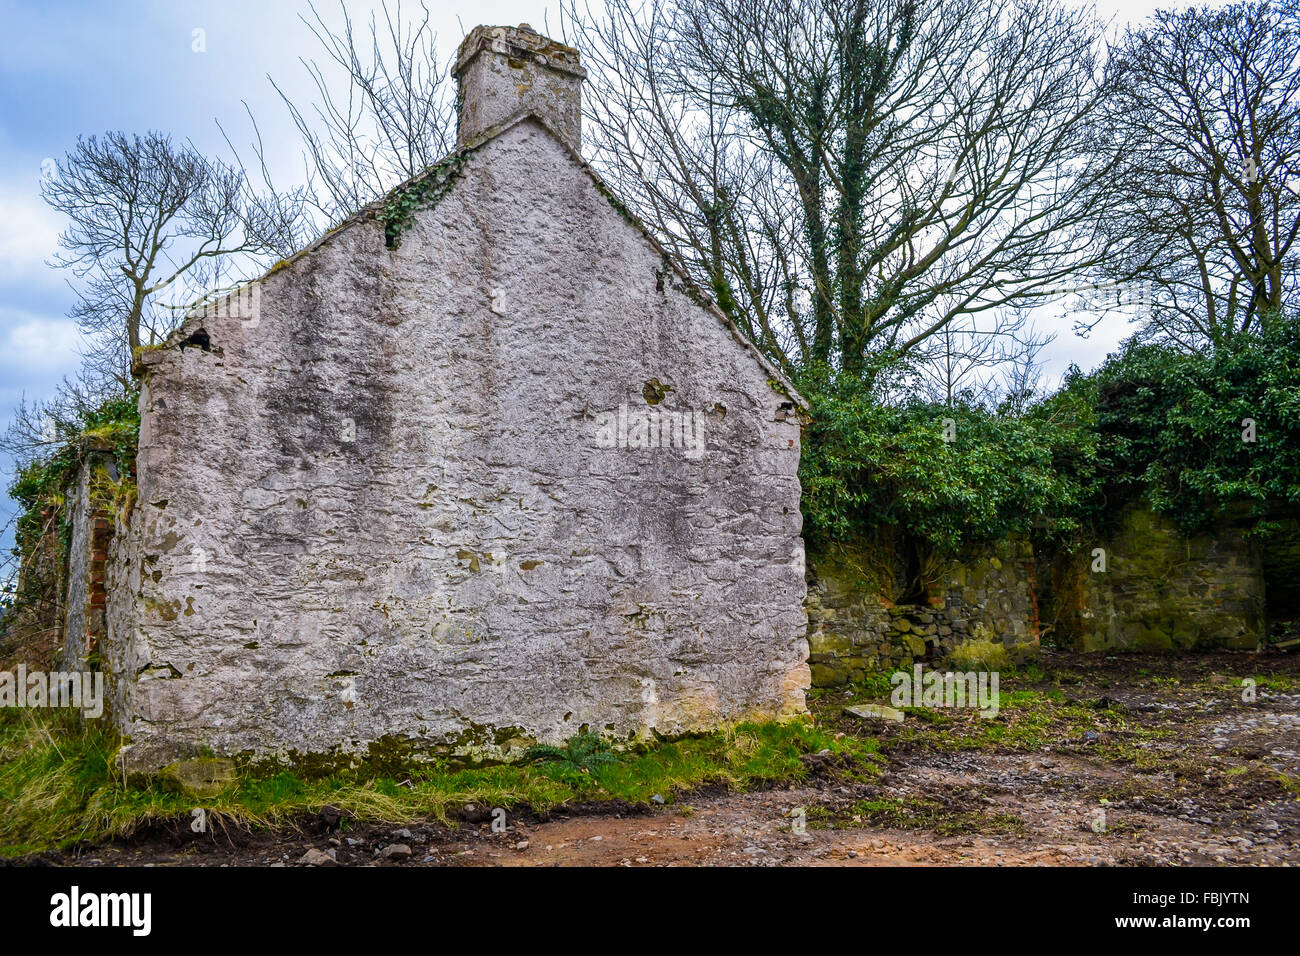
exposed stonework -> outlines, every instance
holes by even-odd
[[[1094,556],[1090,550],[1061,560],[1053,571],[1058,639],[1084,650],[1144,649],[1255,648],[1263,638],[1265,618],[1264,585],[1259,546],[1237,523],[1225,519],[1211,533],[1186,539],[1171,519],[1155,514],[1141,501],[1124,510],[1117,532],[1104,543],[1106,571],[1093,571]]]
[[[260,281],[254,310],[218,308],[189,320],[166,348],[143,353],[137,507],[111,544],[107,654],[113,709],[127,738],[126,766],[148,770],[207,748],[218,754],[357,753],[386,744],[497,754],[536,741],[558,742],[586,728],[623,738],[706,729],[734,719],[800,713],[809,681],[798,477],[800,426],[792,391],[615,204],[548,120],[522,114],[470,141],[457,160],[455,182],[414,215],[396,248],[387,247],[379,208],[368,210]]]
[[[82,461],[75,484],[69,491],[66,506],[71,530],[68,554],[68,587],[60,666],[69,669],[84,668],[88,658],[96,652],[106,632],[106,579],[108,552],[114,529],[111,486],[118,480],[117,470],[107,445],[92,438],[83,440]]]
[[[942,599],[925,606],[891,605],[876,582],[880,560],[839,547],[833,557],[818,557],[809,564],[807,606],[812,677],[818,687],[860,680],[866,673],[905,666],[915,659],[941,656],[966,639],[992,639],[1018,656],[1033,652],[1044,632],[1051,642],[1084,650],[1253,649],[1264,639],[1267,613],[1294,615],[1293,591],[1284,573],[1299,538],[1288,515],[1275,516],[1276,533],[1260,542],[1244,533],[1249,521],[1227,519],[1207,534],[1187,539],[1170,519],[1155,515],[1140,501],[1124,510],[1115,533],[1103,542],[1107,570],[1094,572],[1092,549],[1057,556],[1040,566],[1027,539],[1016,538],[968,551],[943,574]]]
[[[1037,648],[1040,636],[1035,559],[1031,542],[1025,537],[1013,537],[985,546],[969,548],[951,568],[946,578],[944,593],[946,610],[956,628],[1002,643],[1009,651],[1018,648]]]
[[[811,673],[814,686],[831,686],[858,681],[872,671],[889,671],[910,665],[914,660],[942,658],[968,639],[983,639],[999,643],[1018,655],[1034,653],[1038,640],[1032,549],[1026,539],[1013,539],[984,549],[972,549],[948,567],[941,586],[943,596],[923,605],[888,603],[872,570],[888,563],[850,548],[839,547],[809,563],[807,600]]]
[[[874,581],[859,565],[853,550],[837,548],[833,554],[814,558],[808,562],[806,606],[811,679],[814,686],[831,686],[859,680],[869,671],[890,668],[924,650],[888,644],[892,609],[882,602]]]

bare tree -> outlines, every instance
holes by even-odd
[[[106,380],[84,369],[74,377],[65,377],[48,399],[33,401],[22,397],[0,438],[0,452],[13,456],[15,465],[20,468],[51,453],[79,437],[89,416],[107,400],[123,394],[123,386],[114,380]]]
[[[961,317],[948,324],[928,339],[917,351],[914,365],[917,392],[936,404],[951,404],[962,395],[992,407],[1027,389],[1035,390],[1041,371],[1037,363],[1038,354],[1055,336],[1037,332],[1031,323],[1029,309],[1004,309],[996,328],[986,328],[974,317]]]
[[[866,377],[875,365],[913,354],[954,322],[988,335],[1009,333],[1008,309],[1047,300],[1066,277],[1094,268],[1108,252],[1085,200],[1089,183],[1104,175],[1104,160],[1089,161],[1100,89],[1096,54],[1100,31],[1091,15],[1039,0],[605,0],[598,14],[567,0],[563,26],[596,76],[588,85],[587,140],[596,165],[763,350],[788,370],[823,365]]]
[[[1300,226],[1300,35],[1296,0],[1159,12],[1150,23],[1128,31],[1114,52],[1108,70],[1109,99],[1100,123],[1113,139],[1116,168],[1104,190],[1118,194],[1122,204],[1102,222],[1118,249],[1107,265],[1117,279],[1145,278],[1157,289],[1148,333],[1194,349],[1219,346],[1253,330],[1295,293],[1297,277],[1295,242]]]
[[[246,262],[276,252],[295,229],[293,204],[253,194],[241,170],[206,158],[190,145],[177,145],[168,137],[155,131],[142,136],[110,131],[102,137],[82,137],[42,185],[43,198],[70,221],[60,237],[61,252],[53,264],[69,269],[82,280],[72,314],[91,342],[88,360],[91,371],[127,387],[132,353],[138,346],[160,342],[176,325],[180,315],[174,301],[179,290],[205,290],[221,284]]]
[[[302,137],[307,196],[320,228],[334,225],[443,157],[455,143],[456,113],[448,64],[440,61],[428,7],[421,1],[422,17],[407,23],[400,2],[383,1],[378,14],[372,13],[367,32],[359,34],[344,4],[340,2],[341,25],[332,27],[310,3],[311,17],[300,17],[325,52],[322,60],[300,59],[315,85],[317,98],[308,106],[299,106],[272,80]],[[259,143],[255,148],[260,159],[265,159]]]

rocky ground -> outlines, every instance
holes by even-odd
[[[847,765],[827,754],[807,756],[809,773],[797,786],[744,793],[719,790],[664,795],[664,803],[592,805],[558,809],[544,816],[507,814],[505,832],[493,832],[491,807],[466,807],[457,825],[384,826],[343,820],[328,810],[293,827],[255,833],[218,828],[196,835],[183,822],[155,828],[126,841],[41,856],[40,862],[88,865],[404,865],[408,866],[557,865],[649,866],[654,865],[1289,865],[1300,862],[1300,656],[1231,654],[1180,657],[1048,655],[1040,665],[1004,682],[1002,712],[990,721],[970,711],[914,710],[901,723],[848,716],[846,704],[884,699],[879,687],[820,692],[809,704],[819,723],[880,742],[875,766]]]

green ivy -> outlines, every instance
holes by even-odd
[[[1294,318],[1271,321],[1259,336],[1213,353],[1191,354],[1158,345],[1129,344],[1088,376],[1073,368],[1058,392],[1021,410],[989,408],[965,400],[943,405],[912,400],[882,405],[869,387],[822,374],[799,384],[813,407],[801,464],[806,532],[812,547],[890,532],[901,534],[937,553],[953,553],[967,544],[991,541],[1015,532],[1031,532],[1038,540],[1070,547],[1082,535],[1103,531],[1128,503],[1142,497],[1190,534],[1205,529],[1243,501],[1252,505],[1256,529],[1267,531],[1266,519],[1280,508],[1300,507],[1300,324]],[[1255,441],[1242,440],[1248,419],[1254,421]]]
[[[18,503],[19,511],[15,527],[15,551],[21,560],[36,546],[44,529],[44,514],[49,507],[57,510],[63,553],[66,558],[70,525],[64,506],[67,491],[75,479],[82,462],[83,438],[94,437],[107,443],[114,457],[119,474],[126,477],[134,472],[139,430],[138,391],[125,390],[92,409],[67,420],[51,422],[57,444],[51,453],[28,463],[19,469],[9,487],[9,494]]]
[[[391,249],[399,248],[402,234],[414,224],[415,213],[421,209],[433,207],[451,191],[462,172],[468,153],[458,150],[428,169],[425,174],[395,189],[386,198],[377,218],[384,224],[386,246]]]

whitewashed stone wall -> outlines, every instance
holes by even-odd
[[[145,354],[137,506],[112,546],[107,648],[127,767],[149,768],[207,747],[219,754],[361,753],[377,742],[495,753],[533,741],[561,741],[585,727],[620,738],[709,728],[728,720],[799,713],[809,681],[798,477],[799,427],[787,396],[750,346],[687,292],[658,249],[616,209],[569,150],[541,122],[525,118],[470,151],[452,191],[418,215],[395,249],[385,247],[384,225],[364,215],[262,280],[255,310],[191,319],[172,345]],[[704,449],[600,447],[598,428],[620,410],[686,412],[703,425]]]

